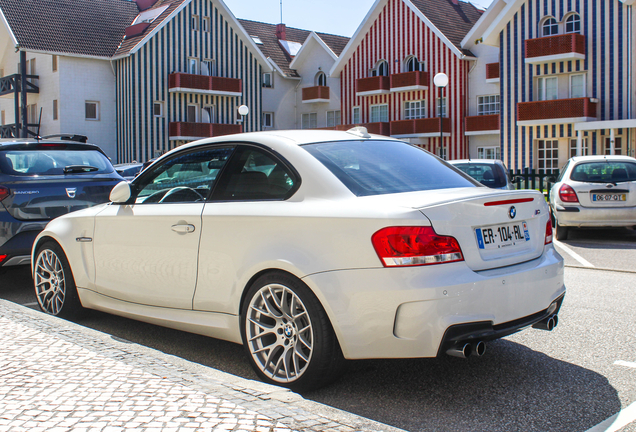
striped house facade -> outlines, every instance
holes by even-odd
[[[364,124],[372,132],[406,139],[436,154],[441,154],[440,121],[438,117],[439,91],[432,82],[436,73],[443,72],[449,76],[449,84],[443,91],[446,115],[443,125],[443,145],[450,160],[467,156],[467,140],[464,134],[464,118],[466,114],[467,82],[471,56],[454,45],[439,28],[433,24],[423,12],[434,11],[426,6],[449,6],[458,12],[463,12],[458,8],[468,8],[473,21],[466,22],[468,29],[480,16],[479,11],[467,3],[459,2],[455,8],[450,0],[432,1],[431,5],[405,0],[386,0],[376,2],[370,14],[358,30],[332,70],[330,74],[340,73],[341,83],[342,123],[347,127],[357,124]],[[379,62],[384,62],[388,69],[385,77],[377,76]],[[447,14],[441,8],[440,14]],[[382,119],[382,111],[387,111]]]
[[[245,118],[244,131],[260,130],[262,105],[261,78],[265,67],[270,70],[266,60],[254,45],[251,39],[221,2],[206,0],[159,0],[152,8],[159,9],[168,6],[155,20],[162,23],[153,28],[154,22],[140,35],[126,38],[115,57],[114,68],[116,79],[116,102],[118,161],[123,162],[148,160],[186,142],[202,138],[241,132],[243,119],[237,112],[239,105],[247,105],[251,112]]]
[[[632,109],[633,75],[632,6],[617,0],[529,0],[516,2],[507,17],[504,9],[497,19],[496,34],[483,36],[483,41],[499,47],[500,91],[500,138],[502,158],[509,168],[533,168],[547,172],[561,168],[571,156],[589,154],[614,154],[633,155],[634,122]]]

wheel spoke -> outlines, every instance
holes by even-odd
[[[36,295],[43,310],[51,314],[55,315],[59,314],[64,305],[65,293],[65,276],[61,261],[58,257],[52,250],[46,249],[40,253],[36,262],[35,281]]]

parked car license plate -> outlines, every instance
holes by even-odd
[[[478,245],[480,249],[491,249],[509,247],[517,247],[522,245],[530,240],[529,232],[525,220],[519,222],[483,227],[475,229]]]
[[[592,201],[598,202],[603,201],[626,201],[626,195],[628,194],[592,194]]]

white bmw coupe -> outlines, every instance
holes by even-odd
[[[130,183],[123,182],[113,187],[109,203],[65,215],[50,222],[36,240],[32,254],[32,269],[37,299],[44,312],[68,318],[88,308],[243,344],[257,374],[265,381],[301,391],[325,385],[338,376],[346,359],[435,357],[444,353],[461,357],[484,354],[485,342],[531,327],[552,330],[564,297],[563,260],[553,247],[550,214],[542,194],[535,191],[490,190],[433,155],[407,143],[367,133],[363,127],[347,131],[270,131],[218,137],[186,144],[163,155]]]

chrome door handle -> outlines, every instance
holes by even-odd
[[[191,233],[195,231],[195,226],[190,224],[175,224],[177,225],[172,225],[171,229],[175,232],[180,233]]]

